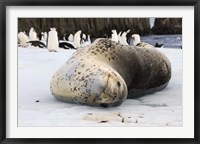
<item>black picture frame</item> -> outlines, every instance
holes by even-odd
[[[30,143],[45,144],[54,144],[65,143],[75,144],[82,143],[89,144],[95,143],[97,144],[112,143],[119,144],[117,143],[130,144],[190,144],[200,144],[200,127],[199,123],[200,119],[200,108],[199,87],[200,78],[199,80],[200,67],[198,62],[200,62],[200,4],[200,0],[122,0],[77,0],[55,0],[57,1],[51,0],[1,0],[0,5],[0,55],[0,67],[1,71],[0,80],[0,88],[1,92],[0,99],[0,142],[3,144],[26,144]],[[50,139],[44,138],[19,138],[6,138],[6,7],[9,6],[65,6],[63,5],[70,6],[194,6],[195,32],[194,34],[195,40],[194,42],[195,46],[195,75],[195,79],[194,83],[195,85],[194,89],[195,93],[194,98],[195,99],[194,104],[194,138],[141,138],[115,139],[111,138],[107,139],[86,139],[80,138],[82,139],[76,138],[77,139],[72,138],[68,139],[62,138],[63,139],[54,138]]]

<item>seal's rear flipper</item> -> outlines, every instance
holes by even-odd
[[[166,83],[160,86],[148,89],[132,89],[128,91],[128,94],[127,99],[132,99],[141,97],[146,95],[151,94],[155,92],[159,91],[163,89],[167,86],[169,82]]]

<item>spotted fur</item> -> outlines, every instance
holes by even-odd
[[[78,49],[72,56],[54,75],[50,84],[51,92],[56,98],[63,101],[87,105],[108,107],[111,106],[117,106],[121,104],[127,97],[132,98],[140,96],[154,92],[159,90],[165,87],[170,79],[171,75],[171,66],[169,61],[164,55],[153,48],[148,49],[135,46],[136,47],[125,46],[115,42],[108,39],[98,39],[90,45]]]

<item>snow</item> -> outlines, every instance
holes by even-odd
[[[58,68],[63,65],[75,50],[69,50],[59,49],[58,52],[50,52],[46,49],[32,48],[25,48],[19,47],[18,50],[18,126],[23,126],[27,127],[34,126],[63,126],[113,126],[131,126],[144,127],[148,126],[175,127],[179,127],[183,125],[182,91],[182,49],[176,49],[164,48],[158,50],[163,52],[170,60],[172,65],[172,77],[167,87],[161,91],[135,99],[128,99],[119,106],[117,107],[106,108],[86,106],[82,105],[67,103],[58,100],[53,97],[50,92],[50,82],[53,75]]]

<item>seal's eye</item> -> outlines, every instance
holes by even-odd
[[[117,84],[120,88],[121,84],[119,81],[118,82],[117,80]]]

